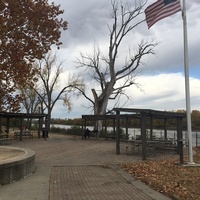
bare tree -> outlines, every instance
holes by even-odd
[[[26,87],[19,87],[18,91],[22,96],[21,105],[21,109],[26,111],[26,113],[39,113],[39,104],[40,104],[38,96],[36,92],[32,87],[31,85],[31,81],[29,82],[30,86],[27,83]],[[32,120],[33,119],[27,119],[27,121],[26,125],[29,130],[31,128]]]
[[[39,103],[40,103],[38,99],[38,96],[35,90],[31,87],[30,87],[27,85],[26,87],[20,88],[20,92],[21,92],[23,98],[22,103],[22,109],[25,109],[26,111],[26,113],[39,113],[38,107],[39,109]]]
[[[135,84],[136,85],[135,79],[136,73],[135,74],[136,69],[140,67],[142,63],[141,61],[144,56],[151,54],[155,54],[154,48],[157,44],[150,43],[142,41],[138,46],[137,51],[138,52],[132,53],[129,50],[129,55],[124,59],[126,60],[124,65],[117,64],[117,59],[119,55],[119,51],[125,38],[130,32],[145,20],[136,21],[141,18],[139,17],[143,12],[143,8],[146,3],[140,3],[140,5],[135,4],[134,8],[128,6],[118,5],[117,1],[111,1],[112,9],[112,16],[113,22],[112,26],[108,26],[110,35],[109,36],[109,43],[108,56],[104,56],[101,52],[99,47],[95,46],[93,53],[93,55],[89,55],[81,53],[79,58],[75,61],[79,67],[84,67],[92,80],[96,82],[96,88],[91,88],[93,99],[89,95],[82,91],[78,88],[79,92],[92,103],[94,110],[94,114],[101,115],[106,113],[109,100],[116,100],[122,94],[126,95],[125,89]]]
[[[69,93],[74,91],[74,87],[79,88],[81,89],[79,90],[84,90],[84,84],[80,77],[81,76],[76,75],[70,76],[67,78],[68,82],[65,87],[60,87],[60,83],[61,75],[63,71],[62,64],[63,66],[63,62],[59,62],[58,63],[56,54],[52,55],[52,53],[48,53],[45,58],[41,60],[36,63],[37,73],[37,77],[38,81],[33,88],[37,95],[38,95],[38,99],[37,103],[41,105],[41,112],[42,112],[46,111],[48,115],[48,123],[47,121],[48,128],[50,128],[50,124],[51,114],[53,109],[55,105],[58,100],[62,100],[63,101],[63,105],[67,107],[69,112],[70,110],[71,112],[72,106],[71,99]]]

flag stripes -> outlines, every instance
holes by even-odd
[[[181,9],[180,0],[178,0],[174,2],[170,3],[166,5],[165,6],[164,0],[158,0],[158,1],[152,4],[145,9],[146,19],[146,21],[149,29],[153,25],[160,20],[176,13],[177,11],[178,13]]]

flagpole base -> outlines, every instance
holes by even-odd
[[[182,165],[184,167],[200,167],[200,164],[198,164],[193,162],[189,162]]]
[[[195,165],[197,163],[193,162],[189,162],[186,164],[191,165]]]

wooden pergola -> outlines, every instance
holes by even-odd
[[[109,114],[107,115],[82,115],[82,125],[83,133],[82,137],[83,137],[85,129],[86,129],[87,121],[92,121],[94,122],[99,121],[99,120],[104,122],[105,139],[107,139],[108,134],[107,136],[108,121],[112,121],[113,123],[113,131],[115,135],[116,133],[116,116],[114,113],[113,115]],[[133,116],[131,115],[124,114],[123,116],[121,113],[120,118],[120,119],[124,119],[128,122],[129,119],[132,118],[133,118]],[[126,125],[126,139],[128,139],[128,124],[127,122]],[[135,115],[134,118],[135,117],[136,117]]]
[[[42,124],[45,124],[45,131],[44,138],[46,141],[47,133],[47,122],[48,114],[38,114],[20,113],[2,112],[0,112],[0,135],[2,131],[2,121],[4,117],[6,120],[6,130],[9,135],[10,123],[10,119],[20,119],[20,128],[19,126],[20,134],[20,141],[22,141],[23,124],[23,120],[26,119],[38,119],[39,123],[38,134],[38,138],[40,138],[40,133],[42,128]]]
[[[105,134],[106,136],[107,128],[106,121],[111,119],[114,121],[114,125],[113,129],[115,130],[115,126],[116,128],[116,133],[115,131],[116,139],[116,154],[120,154],[120,120],[125,118],[126,122],[126,139],[128,136],[128,123],[127,123],[130,118],[133,119],[140,119],[141,136],[142,144],[142,159],[146,161],[147,153],[146,145],[147,131],[147,120],[150,120],[150,140],[152,140],[153,134],[153,119],[158,118],[164,119],[164,136],[167,140],[167,119],[176,119],[177,121],[176,132],[177,130],[177,150],[180,156],[180,163],[183,163],[183,143],[182,124],[182,120],[186,117],[184,113],[171,112],[154,110],[149,109],[119,108],[114,108],[112,111],[115,113],[111,115],[82,115],[83,123],[83,127],[86,127],[86,121],[91,121],[104,120],[105,122]]]

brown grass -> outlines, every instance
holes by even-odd
[[[194,167],[196,166],[190,167],[186,166],[178,165],[178,160],[174,159],[158,161],[147,161],[134,164],[127,164],[123,165],[124,169],[129,173],[138,179],[152,187],[154,189],[160,192],[173,199],[180,200],[200,200],[200,167]],[[196,153],[194,156],[194,163],[200,163],[200,148],[195,148]],[[187,158],[184,158],[184,161],[187,162]]]

